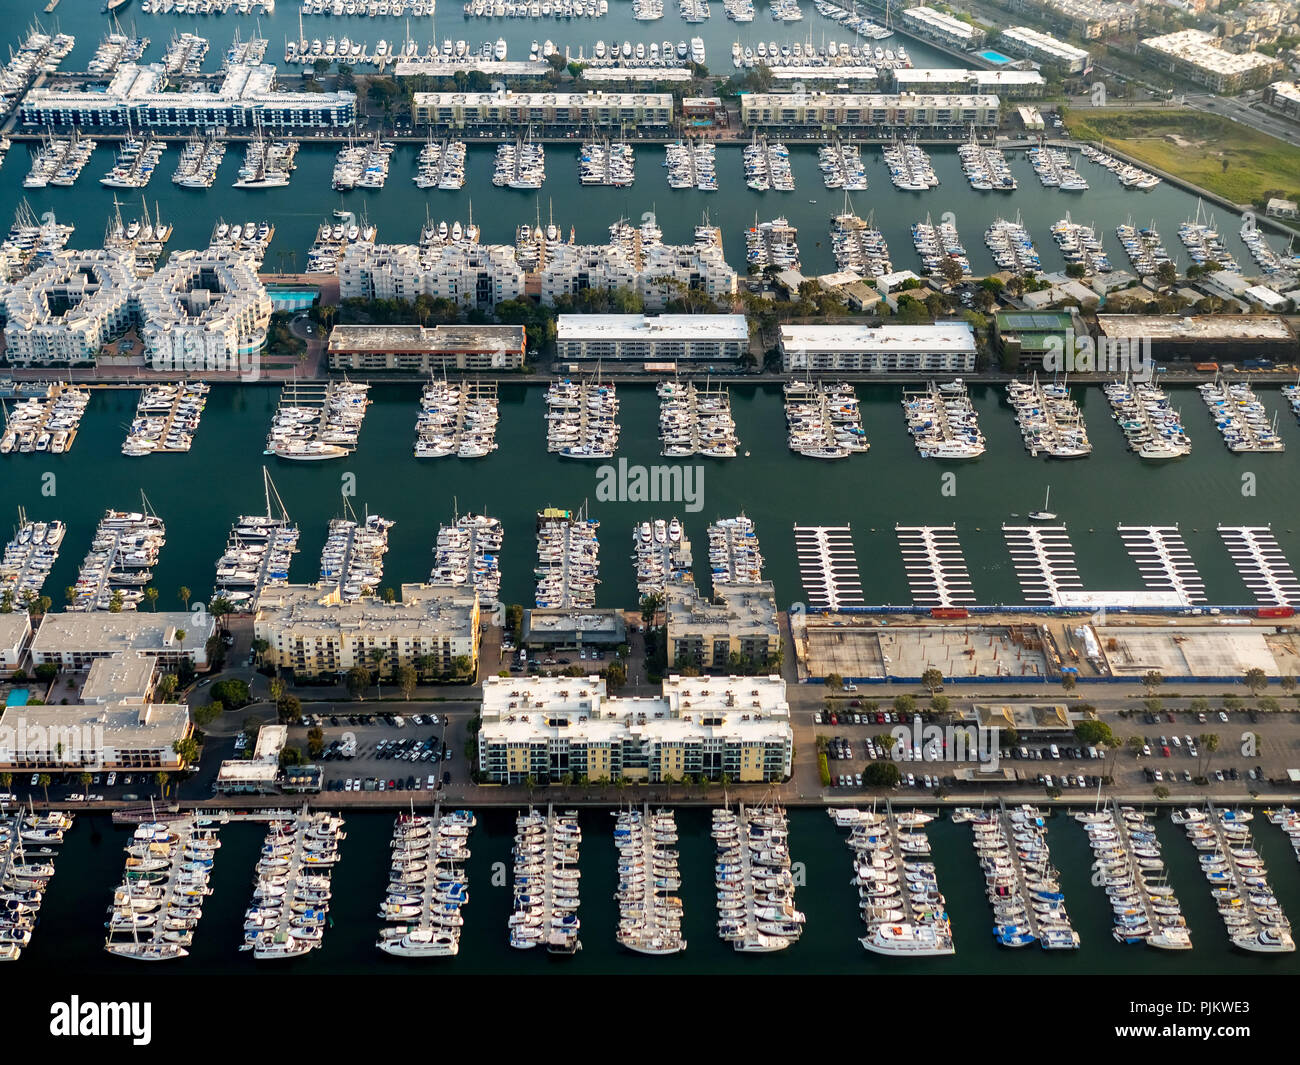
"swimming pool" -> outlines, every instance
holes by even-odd
[[[11,690],[6,699],[5,707],[19,707],[27,705],[29,697],[29,690],[25,688]]]
[[[1012,62],[1012,59],[996,51],[989,50],[978,53],[979,57],[993,63],[1004,64]]]

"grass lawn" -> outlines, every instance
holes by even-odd
[[[1069,114],[1065,123],[1074,137],[1108,143],[1136,158],[1241,204],[1262,203],[1272,195],[1294,200],[1300,198],[1300,146],[1293,145],[1218,116],[1192,111],[1092,111]]]

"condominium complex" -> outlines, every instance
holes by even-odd
[[[1140,5],[1110,0],[1009,0],[1012,10],[1029,12],[1077,37],[1087,40],[1096,40],[1107,34],[1131,33],[1140,22]]]
[[[981,44],[986,36],[984,30],[954,16],[926,6],[906,8],[902,13],[902,26],[909,33],[956,49],[969,50]]]
[[[997,39],[999,48],[1014,55],[1023,56],[1041,63],[1058,68],[1069,74],[1080,74],[1090,66],[1090,53],[1085,50],[1048,34],[1027,26],[1005,28]]]
[[[572,295],[587,289],[630,289],[642,297],[645,306],[651,310],[660,309],[684,290],[698,291],[718,302],[736,295],[738,279],[736,272],[726,261],[721,248],[715,243],[702,241],[691,245],[643,244],[636,250],[620,244],[598,245],[559,244],[549,247],[547,261],[540,272],[540,295],[543,303],[554,303],[559,296]]]
[[[19,107],[19,121],[28,127],[45,128],[118,129],[122,128],[171,130],[214,129],[240,129],[349,128],[356,119],[355,94],[347,91],[294,92],[277,89],[275,67],[270,64],[233,64],[225,69],[220,84],[212,91],[171,88],[163,65],[124,63],[117,68],[106,88],[84,88],[68,92],[67,88],[41,87],[30,90]]]
[[[69,365],[93,361],[104,345],[131,327],[136,326],[154,368],[227,370],[264,346],[273,305],[251,262],[242,256],[210,250],[174,252],[158,271],[144,280],[136,279],[132,253],[118,250],[57,251],[31,273],[12,282],[0,284],[0,313],[4,313],[7,358],[20,366]]]
[[[966,128],[970,126],[997,126],[999,114],[999,97],[992,95],[945,94],[855,94],[798,92],[773,94],[753,93],[741,96],[741,115],[744,126],[799,131],[832,131],[893,130],[913,128]]]
[[[522,325],[439,325],[431,328],[415,325],[339,325],[331,331],[328,344],[329,368],[334,370],[380,371],[387,370],[430,374],[442,371],[492,371],[517,370],[522,366],[526,350],[526,332]]]
[[[263,348],[273,306],[250,258],[210,248],[202,251],[182,251],[171,254],[163,266],[139,284],[135,297],[141,324],[140,334],[151,361],[157,368],[202,366],[217,369],[234,368],[242,358]]]
[[[162,666],[176,666],[184,660],[199,668],[207,667],[207,644],[216,631],[215,617],[205,611],[125,611],[118,613],[103,611],[50,612],[44,615],[31,644],[31,660],[34,665],[53,663],[63,670],[83,670],[89,668],[95,660],[129,652],[136,652],[154,659]]]
[[[817,371],[967,373],[975,369],[976,343],[970,324],[949,322],[929,325],[782,325],[779,330],[783,369],[787,372]]]
[[[670,126],[673,120],[673,99],[670,93],[545,92],[514,92],[504,89],[486,93],[441,92],[413,94],[412,117],[414,125],[446,130],[465,130],[508,127],[548,130],[560,128],[585,130],[622,131]]]
[[[514,248],[508,245],[452,244],[423,249],[413,245],[376,245],[360,243],[349,245],[338,267],[341,298],[414,300],[419,295],[446,299],[466,307],[490,308],[501,302],[518,298],[524,294],[524,271],[517,261]]]
[[[556,348],[558,361],[655,362],[728,364],[737,362],[748,350],[749,336],[746,316],[739,314],[697,315],[585,314],[560,314],[557,324]]]
[[[1163,68],[1220,93],[1231,93],[1269,82],[1283,68],[1280,61],[1256,52],[1230,52],[1220,46],[1218,38],[1199,30],[1184,30],[1162,36],[1145,39],[1141,42],[1142,50]]]
[[[399,600],[391,603],[370,595],[345,603],[337,594],[312,585],[294,585],[275,588],[259,597],[254,618],[254,634],[269,644],[264,661],[294,673],[295,677],[335,677],[357,666],[372,670],[378,661],[385,674],[391,676],[402,666],[413,666],[421,675],[451,673],[458,658],[465,657],[477,670],[479,642],[479,601],[475,591],[454,587],[404,583]]]
[[[68,365],[93,361],[103,345],[126,330],[135,318],[133,296],[135,286],[134,259],[130,252],[113,250],[57,251],[31,273],[9,284],[0,283],[0,311],[5,315],[6,358],[16,365]]]
[[[669,677],[665,679],[660,697],[610,697],[602,677],[489,677],[484,680],[478,751],[480,782],[501,784],[542,783],[564,778],[658,783],[687,776],[727,777],[736,782],[773,782],[790,777],[793,739],[784,681],[779,677]]]
[[[1039,71],[1014,69],[978,70],[959,68],[909,68],[899,67],[890,72],[895,88],[898,92],[911,94],[956,93],[994,95],[1004,98],[1017,99],[1039,98],[1043,95],[1046,85],[1045,79]]]
[[[20,705],[7,707],[0,717],[0,771],[81,772],[85,770],[134,771],[138,770],[175,771],[183,767],[176,746],[193,732],[187,705],[154,702],[154,691],[159,665],[157,657],[132,650],[93,660],[81,692],[81,705]]]
[[[769,582],[717,586],[712,600],[699,596],[693,582],[670,582],[665,589],[666,636],[669,667],[692,666],[702,669],[726,669],[744,665],[763,668],[782,649],[773,585]]]

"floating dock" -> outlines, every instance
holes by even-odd
[[[666,585],[692,579],[692,559],[690,543],[678,518],[667,521],[658,519],[633,524],[634,553],[631,557],[636,567],[638,594],[643,597],[662,594]]]
[[[152,581],[152,569],[165,542],[166,532],[164,523],[152,512],[142,492],[142,512],[122,512],[109,510],[100,521],[90,550],[83,561],[74,590],[73,598],[67,604],[68,610],[94,610],[135,609],[144,598],[143,588]]]
[[[54,873],[53,857],[73,823],[72,815],[51,811],[38,816],[34,811],[26,814],[20,808],[11,814],[0,814],[0,890],[5,896],[5,907],[0,912],[0,961],[17,961],[26,947],[39,920],[39,913],[48,884]]]
[[[378,915],[394,925],[381,931],[376,946],[383,952],[399,957],[449,957],[458,954],[463,919],[461,908],[469,902],[465,863],[471,855],[466,842],[477,820],[469,811],[457,811],[444,816],[437,804],[431,817],[405,813],[398,816],[394,829],[390,877],[386,899]]]
[[[431,584],[477,588],[482,608],[491,609],[500,603],[500,556],[503,540],[503,529],[501,520],[484,515],[467,514],[456,518],[453,525],[440,525],[435,547],[435,562],[429,579]]]
[[[735,458],[738,443],[734,419],[731,414],[730,393],[725,387],[713,388],[706,386],[702,389],[689,382],[683,384],[675,380],[662,382],[657,387],[657,394],[660,399],[659,429],[662,455],[674,457],[686,457],[697,455],[720,458]]]
[[[1003,524],[1002,529],[1026,604],[1034,605],[1062,605],[1066,593],[1084,591],[1078,572],[1074,550],[1064,525],[1014,526]]]
[[[320,587],[336,590],[342,602],[352,602],[366,595],[375,595],[383,575],[383,560],[388,548],[388,532],[395,522],[370,514],[362,521],[356,521],[349,508],[349,517],[330,520],[328,537],[321,553]]]
[[[850,526],[811,527],[794,525],[795,545],[803,588],[810,609],[836,610],[844,607],[865,606],[861,583]]]
[[[81,419],[90,400],[90,391],[68,384],[49,385],[44,396],[30,396],[4,411],[5,426],[0,438],[0,454],[23,453],[40,453],[63,454],[70,450],[77,435]]]
[[[291,521],[267,470],[263,467],[266,515],[243,515],[231,527],[225,551],[217,563],[215,593],[232,603],[238,611],[253,609],[265,589],[287,585],[292,557],[298,550],[299,527]]]
[[[778,805],[763,805],[747,809],[742,803],[735,813],[726,808],[714,809],[712,831],[717,847],[715,874],[719,914],[718,927],[720,937],[738,952],[763,953],[785,950],[801,937],[805,916],[794,907],[794,885],[788,841],[788,826],[784,810]]]
[[[415,457],[420,458],[456,456],[462,458],[478,458],[487,456],[497,449],[496,430],[499,419],[497,386],[495,382],[472,382],[464,380],[455,385],[433,381],[424,387],[416,427]]]
[[[1300,605],[1300,584],[1291,565],[1286,558],[1270,528],[1266,526],[1237,526],[1219,525],[1217,529],[1243,581],[1258,604],[1273,606]]]
[[[579,884],[581,873],[577,867],[581,837],[576,810],[557,815],[551,805],[545,815],[531,809],[517,817],[514,845],[514,911],[509,920],[510,945],[517,949],[531,949],[544,944],[549,953],[571,955],[581,949],[580,922],[576,912],[580,904]]]
[[[652,814],[648,802],[642,811],[631,809],[617,811],[614,838],[617,851],[619,884],[615,897],[619,904],[620,918],[616,938],[621,946],[636,953],[652,955],[667,955],[684,951],[687,944],[681,933],[683,910],[681,898],[675,893],[681,886],[676,844],[678,837],[674,814],[669,810],[661,810]]]
[[[536,570],[536,607],[592,607],[595,600],[595,588],[599,581],[599,543],[596,533],[600,522],[556,508],[548,508],[538,514],[537,527],[538,564]]]
[[[914,604],[921,607],[954,607],[974,604],[976,600],[971,584],[969,572],[954,526],[910,526],[896,525],[895,530],[903,556],[904,565]]]
[[[202,913],[203,898],[212,893],[209,880],[216,850],[221,845],[216,830],[207,819],[194,816],[139,824],[126,848],[127,857],[124,882],[114,892],[104,950],[116,956],[145,961],[175,960],[186,956]]]
[[[211,386],[202,382],[179,382],[149,385],[141,390],[136,413],[121,452],[128,457],[159,453],[185,453],[190,451]]]
[[[763,559],[753,521],[742,515],[732,518],[720,519],[708,526],[709,558],[714,589],[722,585],[745,585],[761,583]]]
[[[287,820],[271,820],[257,867],[253,902],[245,915],[244,942],[240,949],[253,952],[255,959],[265,960],[301,956],[322,945],[331,896],[329,872],[339,859],[338,843],[345,838],[342,818],[322,812],[310,814],[305,807],[301,813]]]
[[[1126,525],[1121,523],[1116,527],[1128,552],[1137,564],[1145,587],[1152,590],[1173,592],[1187,605],[1207,603],[1204,584],[1192,560],[1177,526],[1148,526]]]
[[[11,607],[21,609],[28,598],[39,597],[45,581],[57,560],[60,546],[66,533],[66,526],[62,521],[42,522],[27,521],[24,509],[19,508],[19,523],[13,539],[5,545],[0,565],[0,597],[8,596]]]

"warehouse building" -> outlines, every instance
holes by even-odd
[[[780,344],[783,371],[792,373],[815,372],[845,372],[882,373],[901,372],[968,373],[975,369],[976,345],[974,334],[969,324],[963,322],[926,325],[781,325]]]
[[[330,370],[373,371],[400,371],[425,375],[453,370],[477,372],[518,370],[522,366],[526,350],[526,329],[519,325],[439,325],[431,328],[416,325],[382,326],[340,325],[331,331],[327,346]]]

